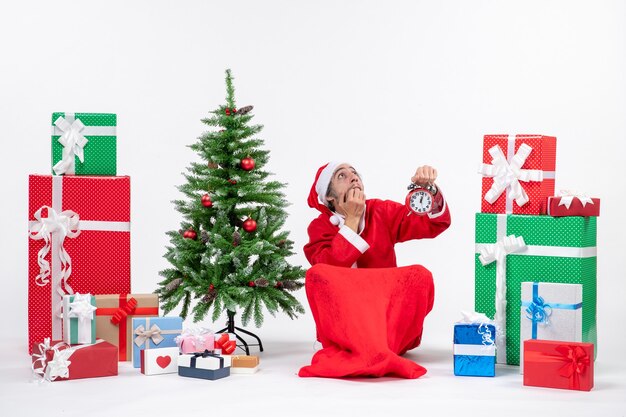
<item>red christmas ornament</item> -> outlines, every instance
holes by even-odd
[[[243,223],[242,227],[246,232],[251,233],[257,230],[257,223],[254,219],[250,218],[247,218]]]
[[[208,194],[204,194],[206,195],[203,195],[201,201],[203,206],[208,208],[212,207],[213,204],[209,195]]]
[[[190,228],[184,232],[183,237],[187,239],[197,240],[197,235],[195,231],[191,228]]]
[[[276,288],[281,288],[283,286],[282,281],[277,281],[275,285]]]
[[[255,163],[254,159],[249,156],[243,159],[242,158],[240,165],[242,169],[246,171],[250,171],[254,169],[255,167]]]
[[[232,179],[228,179],[228,182],[233,185],[237,184],[237,181]]]
[[[225,114],[228,116],[232,115],[231,114],[231,112],[229,108],[226,108],[225,110]]]
[[[257,285],[253,282],[255,281],[249,281],[248,286],[250,287],[254,287]]]
[[[214,289],[214,285],[212,284],[211,283],[209,289],[212,290]]]

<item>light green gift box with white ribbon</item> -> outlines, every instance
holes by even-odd
[[[63,298],[63,341],[69,344],[93,344],[96,340],[96,303],[95,296],[88,294],[78,294],[66,295]]]
[[[593,352],[597,352],[596,299],[596,272],[597,268],[596,243],[596,217],[562,217],[476,213],[475,287],[475,310],[484,313],[495,321],[502,337],[496,340],[498,363],[520,365],[520,323],[521,283],[526,281],[539,282],[581,284],[583,289],[582,341],[596,344]]]
[[[100,113],[84,113],[56,112],[52,115],[52,172],[56,175],[91,175],[112,176],[116,175],[117,138],[116,133],[117,118],[116,114]]]

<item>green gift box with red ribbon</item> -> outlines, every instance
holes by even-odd
[[[133,337],[132,318],[143,317],[158,317],[159,311],[159,304],[158,295],[154,294],[110,294],[108,295],[96,295],[96,336],[109,342],[119,348],[119,361],[128,361],[132,360],[132,345]]]
[[[496,341],[498,363],[520,365],[521,283],[526,281],[555,283],[582,284],[582,342],[594,343],[597,354],[596,299],[596,217],[561,217],[476,213],[475,287],[475,310],[483,312],[495,321],[500,331]]]

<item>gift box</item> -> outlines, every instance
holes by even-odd
[[[521,342],[530,339],[554,340],[580,342],[582,341],[582,284],[568,284],[529,282],[522,282],[520,324]],[[523,346],[520,346],[522,356],[520,362],[520,372],[523,372]]]
[[[523,382],[524,386],[533,386],[574,390],[589,391],[594,387],[594,345],[590,343],[580,343],[564,341],[526,340],[524,344],[524,373]]]
[[[596,344],[596,217],[566,217],[503,215],[477,213],[476,218],[475,292],[475,309],[494,319],[498,328],[506,337],[497,339],[497,362],[518,365],[520,361],[520,318],[521,282],[529,281],[558,283],[581,284],[583,289],[582,341]],[[499,342],[506,339],[506,344]]]
[[[69,113],[57,112],[52,114],[52,173],[58,175],[93,175],[116,176],[116,128],[117,120],[115,114],[88,113]]]
[[[61,312],[63,294],[82,293],[99,294],[130,293],[130,177],[95,177],[30,175],[29,180],[29,317],[29,347],[51,336],[54,341],[63,339]]]
[[[180,335],[182,331],[183,318],[178,317],[146,317],[142,318],[132,318],[132,330],[133,341],[132,345],[133,367],[140,368],[140,354],[141,350],[171,347],[178,347],[175,340],[176,336]]]
[[[482,376],[491,377],[495,376],[495,370],[496,356],[495,346],[496,330],[494,325],[485,323],[481,324],[473,323],[469,324],[465,323],[458,323],[454,325],[453,351],[454,353],[454,374],[457,376]]]
[[[206,351],[202,353],[188,354],[180,355],[178,361],[178,373],[180,376],[204,379],[213,380],[221,379],[230,375],[230,367],[225,365],[225,359],[219,355]]]
[[[49,381],[53,381],[110,376],[118,375],[118,351],[116,347],[105,341],[98,339],[95,344],[72,346],[60,341],[51,341],[47,339],[42,343],[32,345],[32,355],[33,371],[43,379]]]
[[[556,151],[556,138],[542,135],[485,135],[483,143],[483,163],[478,171],[483,175],[481,209],[481,213],[497,213],[537,215],[546,213],[546,197],[554,195]]]
[[[73,295],[65,295],[63,298],[63,341],[69,344],[91,344],[95,343],[96,337],[96,322],[94,312],[96,309],[95,297],[90,294],[77,294]]]
[[[260,360],[258,356],[252,355],[231,355],[230,358],[230,374],[251,374],[255,373],[259,370],[259,366]]]
[[[180,352],[185,354],[190,353],[203,352],[206,350],[212,351],[214,348],[215,336],[212,331],[202,328],[194,328],[190,329],[185,329],[181,334],[174,339],[179,347]]]
[[[142,374],[151,375],[177,373],[178,367],[178,360],[179,352],[178,347],[170,347],[168,348],[146,349],[140,351],[140,369]]]
[[[159,311],[159,302],[158,295],[154,294],[109,294],[95,296],[97,309],[96,312],[96,336],[105,340],[119,347],[119,361],[130,361],[132,357],[133,329],[132,322],[132,318],[137,317],[158,317]]]
[[[573,216],[600,216],[600,199],[596,198],[592,198],[580,195],[565,194],[567,195],[553,196],[547,197],[547,214],[554,217]]]
[[[220,354],[229,355],[234,352],[237,346],[236,343],[236,335],[231,333],[221,333],[215,334],[214,348],[214,352]]]

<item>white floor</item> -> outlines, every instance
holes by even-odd
[[[417,380],[404,380],[392,378],[340,380],[336,379],[300,378],[295,374],[300,366],[308,363],[313,352],[313,344],[304,341],[264,340],[265,350],[261,355],[261,370],[255,375],[235,375],[217,382],[179,377],[175,374],[145,377],[127,363],[120,363],[119,376],[42,384],[31,382],[30,363],[19,340],[1,339],[0,344],[0,401],[3,416],[152,416],[201,416],[205,417],[330,415],[335,416],[369,415],[398,417],[432,415],[483,416],[626,416],[626,363],[596,361],[595,386],[591,392],[582,392],[524,387],[517,367],[498,366],[496,378],[455,377],[452,372],[450,346],[423,346],[407,355],[429,369],[427,375]]]

